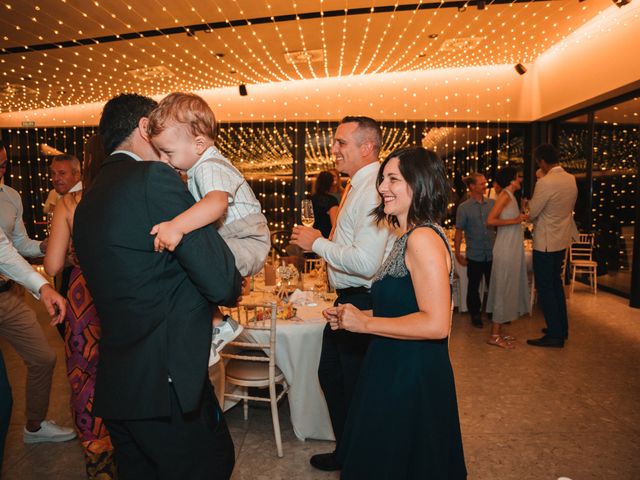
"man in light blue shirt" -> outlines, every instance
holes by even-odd
[[[483,276],[488,287],[491,275],[492,253],[495,236],[495,229],[488,227],[486,222],[489,213],[495,204],[495,200],[486,198],[487,181],[483,174],[473,173],[465,179],[469,192],[470,198],[459,205],[456,216],[455,253],[457,261],[462,265],[467,267],[468,286],[466,300],[472,323],[475,327],[482,328],[483,324],[481,318],[481,301],[479,293],[479,287]],[[461,245],[463,233],[466,241],[466,250],[465,255],[461,255]]]

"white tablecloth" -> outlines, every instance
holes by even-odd
[[[322,309],[332,304],[323,302],[315,307],[299,307],[297,311],[298,320],[278,320],[276,332],[276,363],[283,373],[290,387],[288,398],[292,425],[296,436],[303,441],[308,438],[323,440],[334,440],[328,409],[319,382],[317,374],[322,344],[322,333],[326,323],[321,315]],[[269,330],[253,330],[248,333],[258,342],[269,343]],[[245,302],[262,301],[251,297],[245,298]],[[237,402],[226,401],[225,410]],[[227,389],[234,387],[227,385]]]

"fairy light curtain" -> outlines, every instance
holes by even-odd
[[[305,141],[305,191],[299,194],[303,196],[311,193],[313,181],[318,172],[335,167],[331,150],[337,122],[318,122],[284,123],[220,124],[217,143],[221,152],[244,174],[260,201],[271,229],[290,229],[295,218],[293,167],[295,133],[297,128],[303,129]],[[462,178],[472,171],[483,171],[490,177],[495,168],[506,164],[522,162],[522,140],[505,126],[488,128],[477,123],[451,123],[403,121],[382,123],[383,142],[380,155],[382,159],[396,149],[412,145],[422,145],[438,152],[447,166],[453,184],[460,184]],[[70,127],[7,129],[2,132],[11,163],[7,183],[19,191],[25,204],[25,221],[30,233],[36,238],[43,238],[45,217],[41,208],[51,187],[48,164],[53,155],[61,152],[74,154],[81,160],[84,140],[95,133],[96,127]]]
[[[49,175],[48,165],[53,155],[64,152],[72,154],[82,160],[82,148],[85,139],[94,133],[96,127],[52,127],[44,128],[7,129],[0,132],[7,151],[9,166],[5,179],[6,183],[16,189],[22,197],[24,209],[23,217],[30,236],[37,239],[42,239],[45,235],[46,220],[42,207],[52,186]]]

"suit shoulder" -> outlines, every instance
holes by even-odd
[[[183,183],[178,173],[172,168],[166,164],[162,162],[158,161],[147,161],[144,162],[146,169],[145,169],[148,176],[153,178],[154,181],[161,180],[165,180],[171,182],[176,182]]]

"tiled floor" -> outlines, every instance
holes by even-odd
[[[629,308],[626,300],[601,292],[595,297],[579,286],[569,302],[571,332],[565,349],[540,349],[527,346],[523,339],[537,337],[543,322],[539,312],[513,323],[510,331],[519,339],[516,350],[507,351],[485,344],[488,328],[480,330],[471,327],[466,316],[455,315],[451,346],[451,352],[456,378],[466,459],[470,479],[554,480],[562,476],[577,480],[590,479],[635,480],[640,478],[640,311]],[[280,408],[285,457],[280,460],[276,457],[268,408],[251,408],[249,422],[243,422],[241,409],[236,408],[225,414],[236,446],[237,462],[233,479],[338,479],[338,474],[318,472],[307,465],[310,454],[331,450],[331,442],[298,441],[292,433],[286,402]],[[23,445],[21,436],[24,412],[24,366],[7,342],[0,339],[14,393],[15,403],[2,478],[8,480],[56,479],[78,480],[85,479],[81,449],[76,441],[59,444]],[[68,410],[68,385],[64,375],[62,343],[41,314],[44,329],[59,355],[51,400],[50,417],[65,425],[71,425]]]

